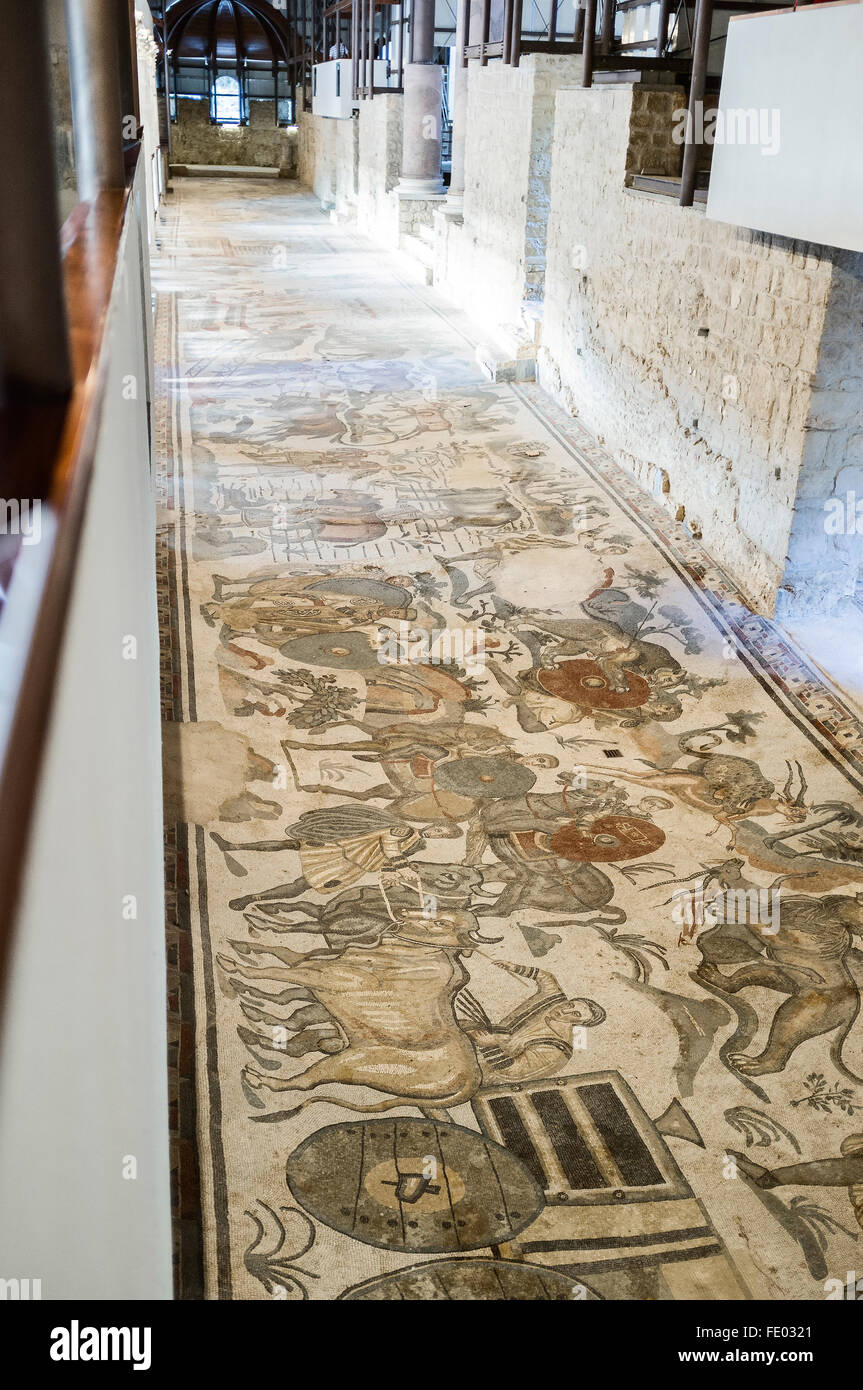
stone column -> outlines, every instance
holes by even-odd
[[[120,9],[115,0],[67,0],[67,29],[78,179],[78,196],[83,201],[91,201],[104,189],[122,189],[125,182],[119,57],[121,50]],[[121,37],[127,48],[130,42],[127,30]]]
[[[404,67],[403,136],[401,175],[398,191],[400,198],[427,198],[444,195],[445,191],[440,175],[442,74],[440,66],[434,62],[434,0],[415,0],[413,16],[412,61]]]
[[[455,54],[455,60],[451,72],[450,105],[453,125],[452,132],[451,167],[447,206],[457,213],[462,211],[465,185],[465,161],[468,69],[462,63],[469,19],[470,0],[458,0]]]

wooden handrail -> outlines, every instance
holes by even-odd
[[[0,990],[6,985],[10,946],[50,716],[98,436],[107,370],[106,336],[122,238],[132,203],[131,183],[126,189],[102,192],[71,227],[74,236],[62,262],[73,385],[68,399],[12,412],[6,422],[12,476],[33,469],[34,460],[49,459],[49,483],[43,493],[57,521],[56,532],[0,772],[0,968]]]

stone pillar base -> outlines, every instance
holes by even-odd
[[[425,199],[438,197],[443,198],[446,194],[446,188],[440,178],[407,178],[402,176],[395,190],[399,198],[412,199]]]

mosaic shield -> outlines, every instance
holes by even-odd
[[[624,673],[626,682],[624,690],[614,690],[598,662],[583,659],[563,662],[560,666],[551,670],[540,670],[537,675],[538,682],[546,690],[557,697],[582,707],[601,709],[623,709],[639,707],[647,702],[651,693],[650,686],[645,679],[628,671]]]
[[[583,1284],[557,1271],[511,1261],[467,1258],[425,1262],[366,1282],[344,1292],[340,1299],[350,1301],[439,1301],[443,1300],[538,1301],[592,1301],[600,1297]]]
[[[366,576],[345,575],[340,573],[333,575],[327,575],[306,586],[306,592],[311,593],[338,594],[372,600],[394,609],[406,607],[411,601],[412,596],[409,590],[388,581],[379,581]]]
[[[549,846],[559,857],[575,861],[602,862],[623,861],[652,853],[664,843],[665,833],[651,822],[639,817],[609,816],[596,819],[590,826],[580,826],[575,822],[568,822],[549,838]]]
[[[316,666],[324,666],[332,669],[357,670],[371,670],[380,664],[377,651],[363,632],[349,630],[337,633],[314,634],[293,638],[278,648],[281,654],[291,660]]]
[[[302,1143],[287,1160],[286,1179],[295,1199],[314,1217],[332,1228],[371,1245],[407,1252],[450,1254],[493,1246],[509,1240],[531,1223],[545,1203],[542,1189],[521,1161],[510,1151],[482,1134],[462,1127],[420,1119],[400,1118],[331,1125],[316,1132]]]
[[[435,773],[435,786],[470,799],[487,799],[522,796],[531,790],[536,781],[536,776],[530,769],[520,764],[493,757],[468,757],[445,762],[439,765]]]

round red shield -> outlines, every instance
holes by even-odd
[[[548,839],[549,848],[560,857],[573,861],[614,862],[637,858],[655,851],[664,843],[665,835],[659,827],[643,818],[624,816],[600,817],[588,826],[580,826],[574,822],[567,822]]]
[[[648,681],[629,671],[624,672],[626,687],[622,690],[612,689],[609,681],[598,662],[585,659],[564,661],[559,667],[549,670],[539,670],[537,677],[539,684],[550,693],[577,706],[601,709],[623,709],[637,707],[646,703],[651,693]]]

